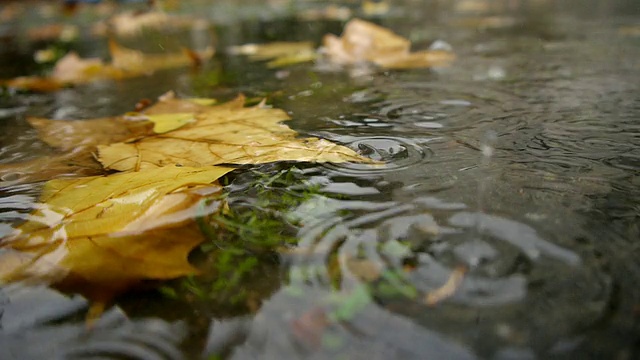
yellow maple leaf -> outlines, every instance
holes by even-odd
[[[193,167],[223,164],[253,164],[280,161],[342,162],[348,161],[374,163],[369,159],[361,156],[349,148],[316,138],[298,138],[297,133],[280,122],[291,119],[283,110],[261,107],[243,107],[244,97],[238,97],[237,99],[221,105],[208,107],[200,107],[193,122],[187,123],[174,130],[130,141],[98,146],[98,159],[106,169],[125,171],[136,171],[176,164]],[[169,97],[166,101],[180,101]]]
[[[204,239],[193,222],[194,218],[213,213],[219,209],[219,202],[206,202],[211,195],[220,191],[220,187],[211,183],[233,169],[220,167],[189,168],[172,166],[148,171],[69,179],[60,179],[47,182],[40,199],[41,205],[15,232],[1,242],[0,266],[0,281],[37,280],[60,283],[64,287],[82,293],[95,300],[105,301],[116,292],[123,290],[142,279],[168,279],[197,272],[186,259],[189,252]]]

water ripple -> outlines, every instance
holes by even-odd
[[[369,284],[373,296],[382,304],[405,303],[394,311],[416,317],[416,307],[430,307],[422,298],[441,287],[461,265],[468,270],[453,297],[444,300],[443,308],[428,310],[422,320],[429,324],[446,322],[455,335],[471,321],[467,315],[480,309],[490,324],[503,323],[512,329],[527,330],[530,340],[549,341],[567,336],[587,323],[594,323],[604,315],[612,293],[612,280],[594,264],[591,255],[554,244],[530,225],[500,216],[466,211],[465,204],[448,202],[432,197],[419,197],[405,203],[338,200],[319,197],[294,211],[305,225],[299,232],[301,251],[287,257],[289,265],[296,270],[296,281],[322,288],[332,286],[347,291],[363,283]],[[549,316],[548,301],[559,307],[553,310],[553,321],[563,322],[563,326],[549,331]],[[381,285],[395,289],[395,295],[377,292]],[[510,345],[497,334],[495,340]],[[487,334],[495,333],[495,329],[485,329]],[[522,313],[514,318],[507,314]],[[509,306],[509,313],[504,312],[504,306]],[[415,290],[418,295],[410,295]]]
[[[329,163],[323,165],[327,168],[346,174],[373,174],[391,172],[416,166],[426,163],[434,154],[426,144],[414,140],[388,136],[373,136],[367,137],[345,136],[333,136],[334,139],[343,143],[347,146],[372,159],[384,163],[384,165],[372,165],[353,163],[341,163],[335,164]]]

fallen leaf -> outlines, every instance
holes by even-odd
[[[187,28],[195,26],[208,26],[207,21],[200,19],[195,19],[184,16],[174,16],[162,11],[133,12],[132,11],[118,14],[111,17],[105,21],[97,23],[93,28],[94,35],[104,36],[111,33],[121,37],[134,36],[141,34],[144,30],[151,29],[172,29]]]
[[[445,283],[441,287],[427,293],[425,297],[425,301],[428,306],[433,306],[446,299],[453,296],[462,283],[464,279],[464,275],[466,274],[466,267],[459,266],[454,269]]]
[[[92,152],[97,145],[117,142],[132,138],[148,132],[146,124],[138,122],[128,121],[122,117],[112,117],[84,120],[53,120],[42,118],[31,117],[26,119],[32,127],[36,129],[39,139],[51,146],[63,151],[70,151],[80,148],[89,148]]]
[[[104,64],[102,60],[98,58],[80,58],[76,52],[70,52],[59,60],[56,64],[51,75],[51,78],[63,84],[79,84],[103,78],[118,78],[124,76],[124,72],[116,68]]]
[[[317,54],[312,42],[274,42],[266,44],[246,44],[229,48],[229,52],[233,54],[240,54],[249,56],[250,60],[259,61],[270,60],[266,65],[272,68],[286,66],[304,62],[312,61],[317,58]]]
[[[415,52],[395,58],[391,57],[381,58],[375,63],[384,68],[395,69],[409,69],[419,67],[424,67],[441,66],[450,63],[455,58],[453,54],[447,51],[439,50],[428,50],[424,51]]]
[[[332,34],[327,34],[323,39],[323,51],[331,62],[343,65],[357,64],[363,62],[370,62],[385,68],[418,68],[445,65],[455,59],[455,55],[451,52],[440,50],[423,51],[414,53],[410,52],[411,44],[409,40],[402,37],[383,27],[358,19],[354,19],[346,23],[342,36],[338,37]]]
[[[37,92],[50,92],[58,90],[65,87],[65,84],[58,81],[52,78],[47,77],[29,76],[22,76],[7,80],[0,80],[0,85],[4,85],[11,88],[29,90]]]
[[[104,79],[120,79],[148,75],[160,70],[186,66],[190,64],[199,65],[204,61],[212,57],[214,52],[213,48],[208,48],[201,52],[196,52],[186,49],[178,53],[156,54],[145,54],[139,51],[123,47],[110,39],[109,46],[111,57],[111,63],[106,63],[98,58],[81,58],[76,52],[70,52],[58,61],[49,77],[20,77],[0,82],[8,87],[36,91],[54,91],[69,85],[77,85]]]
[[[331,4],[326,4],[320,8],[302,9],[298,12],[297,17],[298,18],[305,21],[332,20],[336,20],[345,21],[352,17],[352,11],[349,7],[345,6],[339,6]]]
[[[89,151],[81,150],[62,154],[40,157],[29,161],[16,163],[0,164],[0,187],[8,186],[17,184],[38,182],[60,177],[74,177],[99,175],[105,172],[99,162],[98,162]]]
[[[367,16],[380,16],[384,15],[388,13],[390,9],[390,5],[388,0],[363,0],[361,5],[363,14]]]
[[[103,169],[94,157],[96,150],[100,150],[100,161],[107,169],[118,170],[142,169],[175,164],[187,166],[203,166],[227,163],[240,164],[251,164],[285,160],[300,161],[340,162],[349,161],[375,163],[370,159],[362,157],[350,149],[316,138],[297,138],[297,133],[279,122],[290,118],[283,111],[258,107],[244,108],[244,96],[218,106],[204,105],[214,103],[214,99],[178,99],[172,91],[160,96],[160,100],[140,113],[88,120],[52,120],[40,118],[27,118],[28,122],[35,128],[40,139],[63,153],[26,162],[0,165],[0,184],[13,184],[47,180],[59,177],[71,177],[97,175],[103,173]],[[138,160],[138,148],[141,156]]]
[[[116,41],[109,40],[109,48],[112,61],[111,63],[112,67],[124,72],[126,77],[132,77],[151,73],[160,70],[180,67],[192,64],[199,65],[204,61],[212,57],[214,53],[214,49],[210,47],[200,52],[194,52],[184,48],[182,52],[161,54],[145,54],[139,51],[120,46]]]
[[[58,23],[44,25],[27,30],[27,37],[30,41],[37,42],[42,42],[46,41],[59,40],[68,42],[74,40],[78,37],[79,31],[78,27],[75,25],[65,25]]]
[[[297,133],[280,122],[291,119],[283,110],[257,106],[244,108],[244,96],[237,99],[221,105],[208,107],[195,115],[196,122],[188,123],[176,130],[130,141],[98,146],[98,159],[106,169],[122,171],[136,171],[176,164],[193,167],[223,164],[253,164],[280,161],[343,162],[349,161],[373,163],[373,161],[359,155],[351,149],[317,138],[297,138]],[[168,98],[170,102],[180,101],[173,98]],[[193,103],[189,107],[201,106]]]
[[[41,196],[39,209],[30,215],[29,220],[1,242],[0,263],[4,264],[0,272],[0,280],[7,282],[23,280],[59,283],[61,287],[81,293],[94,300],[106,301],[115,294],[144,279],[169,279],[197,272],[185,258],[203,239],[193,219],[219,210],[219,202],[205,202],[206,198],[222,189],[212,182],[233,169],[220,167],[189,168],[172,166],[148,171],[71,179],[60,179],[47,182]]]
[[[138,35],[146,28],[161,28],[167,26],[169,23],[171,18],[169,14],[160,11],[138,12],[134,12],[124,12],[113,16],[107,20],[105,26],[101,26],[97,27],[95,33],[99,35],[106,35],[109,30],[119,36],[127,36]]]

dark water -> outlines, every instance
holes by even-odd
[[[17,95],[4,99],[0,123],[1,163],[25,160],[49,152],[24,121],[25,114],[62,118],[93,118],[129,111],[140,97],[154,98],[172,88],[180,94],[229,98],[241,91],[250,96],[270,95],[274,105],[289,111],[293,119],[289,125],[301,133],[340,142],[386,164],[376,168],[353,164],[283,164],[257,166],[252,169],[264,175],[292,174],[291,188],[266,184],[267,191],[292,201],[290,207],[275,206],[280,223],[295,224],[275,235],[294,243],[288,250],[235,240],[234,246],[217,239],[194,255],[194,261],[210,271],[201,278],[162,283],[163,290],[136,291],[122,297],[92,332],[85,332],[81,318],[87,302],[78,297],[66,299],[48,290],[11,286],[0,289],[0,359],[41,359],[56,351],[60,358],[124,358],[157,359],[204,358],[216,354],[231,358],[503,359],[634,358],[640,355],[640,89],[640,35],[624,29],[640,26],[640,10],[636,2],[514,2],[505,8],[497,5],[478,14],[435,3],[406,2],[376,21],[413,40],[414,48],[425,48],[438,39],[451,45],[459,58],[451,67],[408,71],[336,70],[317,65],[299,65],[275,71],[243,58],[219,54],[204,72],[171,71],[118,83],[97,83],[48,95]],[[261,20],[253,19],[217,26],[219,48],[250,42],[311,39],[318,41],[325,32],[340,33],[339,21]],[[40,184],[12,185],[11,179],[3,179],[0,202],[3,234],[23,218],[37,198]],[[259,193],[251,186],[259,175],[245,168],[230,175],[228,189],[231,208],[264,210]],[[434,305],[425,298],[462,267],[468,269],[454,295]]]

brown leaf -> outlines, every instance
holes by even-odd
[[[362,62],[371,62],[385,68],[412,68],[427,67],[445,64],[455,59],[455,54],[443,51],[424,51],[416,53],[410,53],[410,41],[383,27],[358,19],[353,19],[346,24],[341,38],[331,34],[324,35],[323,42],[324,51],[330,61],[339,64],[347,65]]]

